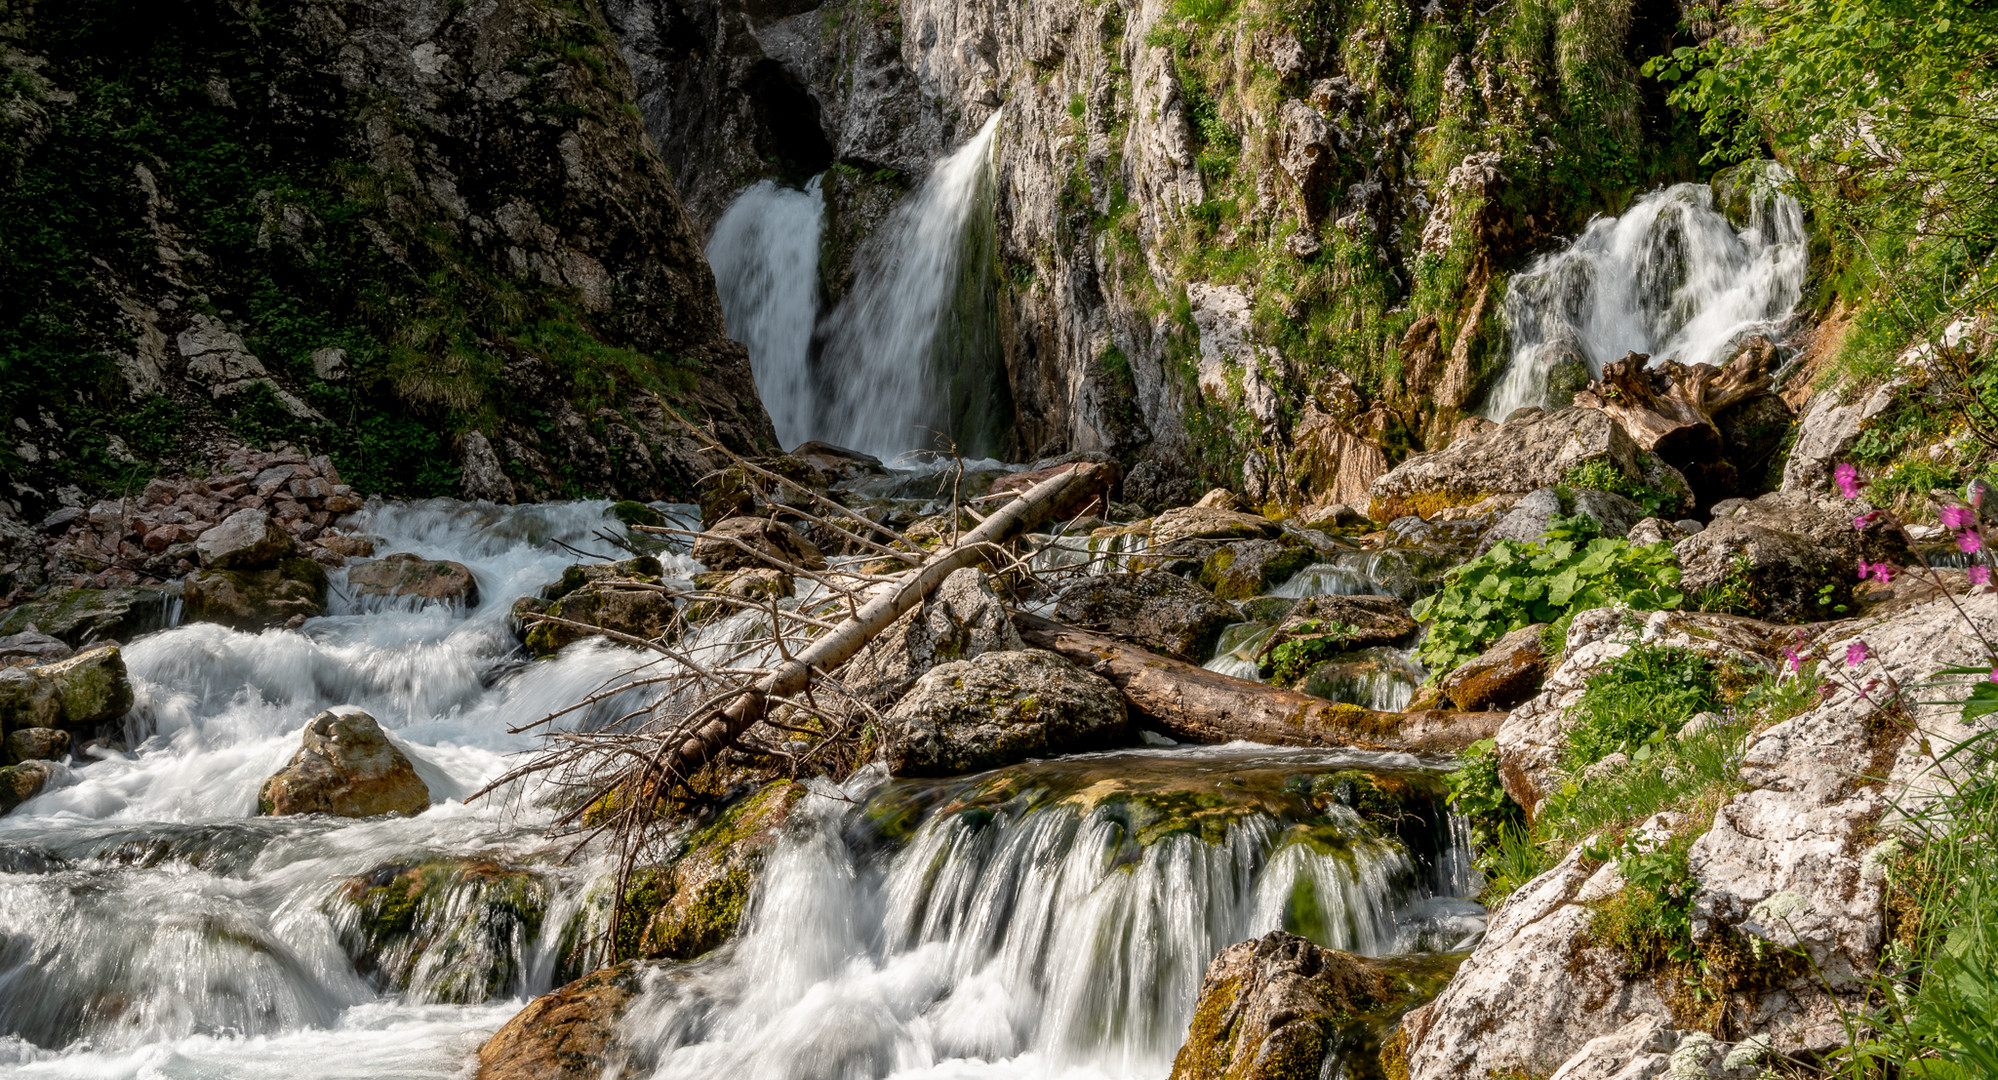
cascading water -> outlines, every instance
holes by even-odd
[[[1644,196],[1619,218],[1598,218],[1567,248],[1541,257],[1510,283],[1504,309],[1510,348],[1509,366],[1487,398],[1485,416],[1500,421],[1519,407],[1547,404],[1552,383],[1564,378],[1559,366],[1579,360],[1589,377],[1599,376],[1603,364],[1633,351],[1685,363],[1723,364],[1744,339],[1757,333],[1779,339],[1799,299],[1807,270],[1808,242],[1800,204],[1780,188],[1787,175],[1774,163],[1739,173],[1728,191],[1746,203],[1746,223],[1737,229],[1715,206],[1714,192],[1707,184],[1678,184]],[[1565,376],[1576,381],[1584,374],[1577,366]]]
[[[764,179],[744,190],[718,220],[705,251],[714,271],[729,334],[747,346],[759,392],[782,444],[790,448],[815,437],[817,388],[812,375],[812,340],[819,313],[819,248],[825,208],[819,178],[814,177],[801,192]]]
[[[891,459],[911,450],[936,448],[932,429],[953,436],[967,456],[987,456],[998,451],[995,428],[1004,389],[990,355],[976,355],[978,342],[989,339],[990,311],[974,301],[989,287],[989,256],[978,258],[979,248],[990,246],[984,223],[972,230],[974,213],[989,205],[991,185],[989,157],[1000,114],[996,112],[965,145],[938,162],[920,188],[898,206],[862,249],[853,288],[822,326],[818,361],[820,396],[812,428],[817,438]]]

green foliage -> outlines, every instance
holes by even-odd
[[[1348,624],[1307,620],[1291,631],[1293,636],[1276,646],[1270,653],[1267,667],[1269,676],[1275,683],[1290,684],[1301,678],[1320,663],[1338,653],[1346,650],[1358,629]]]
[[[1716,668],[1710,657],[1682,648],[1639,645],[1612,659],[1605,668],[1591,677],[1582,696],[1567,715],[1569,728],[1562,766],[1573,774],[1613,753],[1623,752],[1640,761],[1648,759],[1679,726],[1696,714],[1719,708]]]
[[[1755,607],[1756,601],[1752,591],[1750,577],[1754,562],[1744,553],[1738,553],[1730,560],[1728,571],[1719,582],[1701,589],[1696,597],[1694,606],[1701,611],[1721,613],[1747,613]]]
[[[1680,510],[1678,497],[1627,476],[1610,461],[1598,458],[1579,463],[1570,469],[1563,479],[1563,483],[1569,487],[1593,489],[1621,495],[1640,506],[1649,517]]]
[[[1962,472],[1957,468],[1929,459],[1902,461],[1876,476],[1867,486],[1866,497],[1874,506],[1905,506],[1911,509],[1926,509],[1930,504],[1930,492],[1934,490],[1949,490],[1957,488],[1963,481]]]
[[[1431,624],[1419,650],[1425,665],[1440,675],[1472,658],[1504,634],[1534,623],[1563,623],[1572,613],[1621,602],[1640,610],[1676,609],[1685,599],[1677,589],[1680,572],[1668,544],[1634,545],[1620,539],[1598,538],[1579,544],[1570,540],[1552,540],[1545,544],[1502,540],[1489,551],[1447,573],[1440,591],[1414,605],[1415,618]]]
[[[1624,955],[1631,973],[1647,972],[1667,962],[1692,963],[1699,959],[1692,936],[1691,907],[1696,885],[1689,866],[1690,836],[1676,836],[1654,847],[1641,846],[1628,837],[1620,846],[1592,851],[1591,856],[1606,860],[1614,858],[1625,884],[1620,892],[1598,906],[1589,926],[1590,944],[1614,948]]]
[[[1487,894],[1498,897],[1509,894],[1551,865],[1543,851],[1534,843],[1526,827],[1523,809],[1503,791],[1494,740],[1487,738],[1473,744],[1459,756],[1456,769],[1446,776],[1449,806],[1469,824],[1473,849],[1478,852],[1477,865],[1487,879]]]

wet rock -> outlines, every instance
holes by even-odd
[[[126,641],[166,626],[175,592],[166,588],[140,586],[108,589],[78,588],[51,592],[45,598],[0,612],[0,634],[18,634],[32,626],[76,648],[98,640]]]
[[[1017,650],[1025,647],[1011,617],[977,568],[963,568],[952,573],[924,601],[868,644],[841,671],[840,678],[848,692],[877,709],[886,709],[909,691],[922,676],[941,663],[969,660],[990,652]]]
[[[72,740],[70,732],[52,728],[32,727],[9,731],[4,740],[4,753],[0,753],[0,764],[17,765],[32,761],[63,761],[69,756]]]
[[[380,992],[400,994],[421,1003],[476,1004],[521,994],[528,988],[522,946],[543,933],[549,906],[549,888],[539,875],[525,868],[481,858],[446,858],[386,864],[342,882],[324,906],[341,944],[357,971]]]
[[[653,584],[661,583],[664,573],[663,565],[654,556],[645,555],[610,563],[575,564],[566,568],[561,578],[541,589],[541,598],[550,601],[557,600],[590,583],[614,581],[631,581]]]
[[[1281,534],[1281,527],[1268,519],[1257,515],[1210,507],[1192,506],[1168,510],[1153,518],[1150,527],[1150,537],[1154,547],[1162,547],[1186,540],[1224,540],[1273,539]]]
[[[815,545],[785,524],[760,518],[736,517],[721,521],[694,540],[691,555],[712,572],[768,565],[779,568],[796,567],[811,570],[825,569],[827,563]]]
[[[813,511],[815,502],[811,495],[826,496],[829,492],[827,477],[820,470],[793,455],[756,459],[751,463],[765,472],[781,477],[790,483],[783,483],[739,465],[731,465],[708,474],[697,486],[696,499],[701,509],[702,528],[712,530],[728,519],[763,515],[776,508],[788,507]]]
[[[816,469],[832,483],[836,484],[868,476],[886,476],[888,471],[879,459],[871,455],[818,441],[802,443],[792,450],[790,456]]]
[[[1054,619],[1067,624],[1131,640],[1162,653],[1195,663],[1202,663],[1212,654],[1215,643],[1227,625],[1242,621],[1242,613],[1200,586],[1165,571],[1152,570],[1133,575],[1090,575],[1064,588],[1056,599]]]
[[[1371,531],[1376,524],[1359,511],[1343,503],[1334,503],[1310,513],[1305,520],[1305,527],[1327,531],[1346,532]]]
[[[397,553],[349,569],[347,582],[357,595],[373,597],[415,597],[427,601],[447,603],[469,608],[477,606],[479,599],[477,584],[469,568],[458,562],[446,560],[427,560],[411,553]]]
[[[199,571],[187,576],[182,585],[186,621],[212,622],[248,632],[288,624],[293,620],[324,615],[329,581],[324,567],[312,559],[292,557],[274,567],[251,570],[216,569]]]
[[[376,546],[374,539],[366,536],[331,533],[322,533],[314,542],[320,547],[346,559],[366,558],[374,556]]]
[[[1314,621],[1320,624],[1337,624],[1348,629],[1340,637],[1346,647],[1355,649],[1393,644],[1413,634],[1417,628],[1406,601],[1395,595],[1331,595],[1309,596],[1293,603],[1285,615],[1278,634],[1287,634],[1303,623]]]
[[[573,642],[595,635],[587,627],[647,640],[668,636],[677,625],[678,613],[669,594],[641,580],[605,578],[569,590],[540,610],[547,616],[585,625],[571,626],[547,622],[531,622],[523,640],[529,652],[538,657],[550,657]]]
[[[0,730],[13,731],[26,728],[58,728],[87,738],[99,725],[120,719],[133,705],[133,694],[118,646],[99,646],[63,660],[0,671]]]
[[[343,817],[368,817],[389,813],[415,815],[428,808],[431,796],[406,756],[389,741],[377,722],[366,713],[325,711],[308,722],[302,734],[302,745],[289,764],[264,782],[258,796],[258,814],[278,816],[324,812]]]
[[[1530,541],[1540,540],[1552,526],[1556,517],[1582,516],[1593,520],[1601,536],[1623,539],[1644,515],[1641,508],[1622,496],[1592,489],[1550,488],[1532,491],[1522,497],[1479,542],[1479,553],[1487,550],[1501,540]]]
[[[59,639],[37,631],[26,631],[0,638],[0,666],[18,665],[24,663],[38,663],[63,659],[73,655],[74,650]]]
[[[32,761],[0,768],[0,814],[5,814],[42,792],[55,776],[55,769],[45,761]]]
[[[532,1000],[480,1047],[475,1080],[597,1080],[625,1075],[617,1045],[620,1020],[642,987],[648,965],[627,962],[607,967]]]
[[[779,779],[734,802],[688,837],[681,852],[663,867],[638,871],[625,895],[629,913],[624,925],[643,928],[634,940],[616,941],[617,956],[690,960],[708,953],[736,935],[766,857],[807,790],[802,784]]]
[[[1546,672],[1547,660],[1541,640],[1544,624],[1534,624],[1508,633],[1478,656],[1448,673],[1440,682],[1440,689],[1460,711],[1475,711],[1512,708],[1537,693]]]
[[[1113,461],[1096,462],[1083,461],[1020,472],[1005,476],[993,482],[987,493],[1023,492],[1042,482],[1068,471],[1080,472],[1080,478],[1074,481],[1054,507],[1050,517],[1055,524],[1084,515],[1106,516],[1110,511],[1110,501],[1121,478],[1121,468]]]
[[[263,509],[244,509],[233,513],[202,533],[194,543],[194,550],[203,568],[214,570],[248,570],[270,568],[296,554],[296,541]]]
[[[1322,948],[1297,935],[1277,931],[1223,949],[1207,967],[1187,1037],[1175,1058],[1171,1080],[1291,1080],[1296,1077],[1377,1075],[1383,1035],[1401,1011],[1433,994],[1454,964],[1398,965]]]
[[[790,575],[778,570],[767,568],[748,568],[695,575],[693,582],[700,590],[756,604],[789,597],[793,594],[794,582]],[[700,600],[688,606],[687,614],[688,621],[699,626],[744,609],[739,605],[718,600]]]
[[[947,776],[989,769],[1031,758],[1103,748],[1122,742],[1130,733],[1126,701],[1111,683],[1055,654],[1037,649],[985,653],[971,660],[943,663],[926,673],[886,717],[887,743],[884,753],[891,774],[898,776]]]
[[[1224,545],[1207,556],[1199,572],[1199,580],[1223,600],[1244,600],[1279,586],[1299,571],[1319,560],[1318,552],[1313,548],[1286,537],[1279,540],[1250,540]]]
[[[1574,407],[1552,411],[1533,411],[1491,428],[1465,433],[1440,451],[1414,455],[1374,481],[1369,517],[1386,521],[1409,514],[1430,518],[1446,508],[1468,506],[1497,494],[1521,495],[1565,483],[1572,469],[1599,462],[1626,479],[1661,491],[1671,506],[1691,505],[1692,492],[1684,477],[1651,452],[1642,450],[1618,422],[1598,410]]]

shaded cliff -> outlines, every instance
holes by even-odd
[[[632,82],[593,3],[550,0],[320,2],[267,6],[218,0],[14,5],[0,31],[0,368],[13,429],[0,457],[25,514],[42,514],[70,487],[92,494],[138,485],[154,472],[200,468],[234,442],[327,450],[361,491],[513,497],[580,493],[658,496],[684,489],[701,466],[682,430],[660,411],[654,393],[746,449],[772,440],[742,348],[725,338],[711,275],[665,169],[639,123]]]

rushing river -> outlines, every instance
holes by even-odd
[[[0,820],[0,1073],[95,1077],[465,1076],[478,1046],[528,999],[591,967],[598,958],[579,944],[602,919],[603,871],[589,860],[561,865],[541,833],[550,816],[530,790],[498,802],[462,802],[533,743],[511,729],[581,697],[632,665],[634,653],[586,641],[550,660],[526,663],[508,625],[508,601],[557,577],[576,557],[556,542],[614,557],[600,501],[507,508],[443,502],[371,507],[362,524],[390,551],[465,562],[477,577],[482,606],[353,605],[336,571],[334,613],[293,630],[246,634],[204,624],[177,626],[126,644],[138,702],[126,722],[130,752],[72,766],[50,790]],[[1060,761],[949,781],[891,781],[865,773],[839,789],[818,781],[770,858],[740,940],[694,963],[661,969],[627,1021],[639,1063],[661,1076],[1164,1076],[1184,1031],[1203,968],[1218,948],[1281,926],[1369,955],[1460,948],[1483,926],[1464,852],[1436,798],[1435,763],[1388,756],[1239,748],[1174,748]],[[304,722],[339,705],[369,711],[414,762],[434,804],[414,819],[259,818],[256,789],[295,752]],[[426,875],[446,881],[393,947],[371,937],[353,899],[387,882]],[[1395,829],[1354,810],[1381,777],[1414,800]],[[696,564],[668,553],[668,573],[689,574]]]

